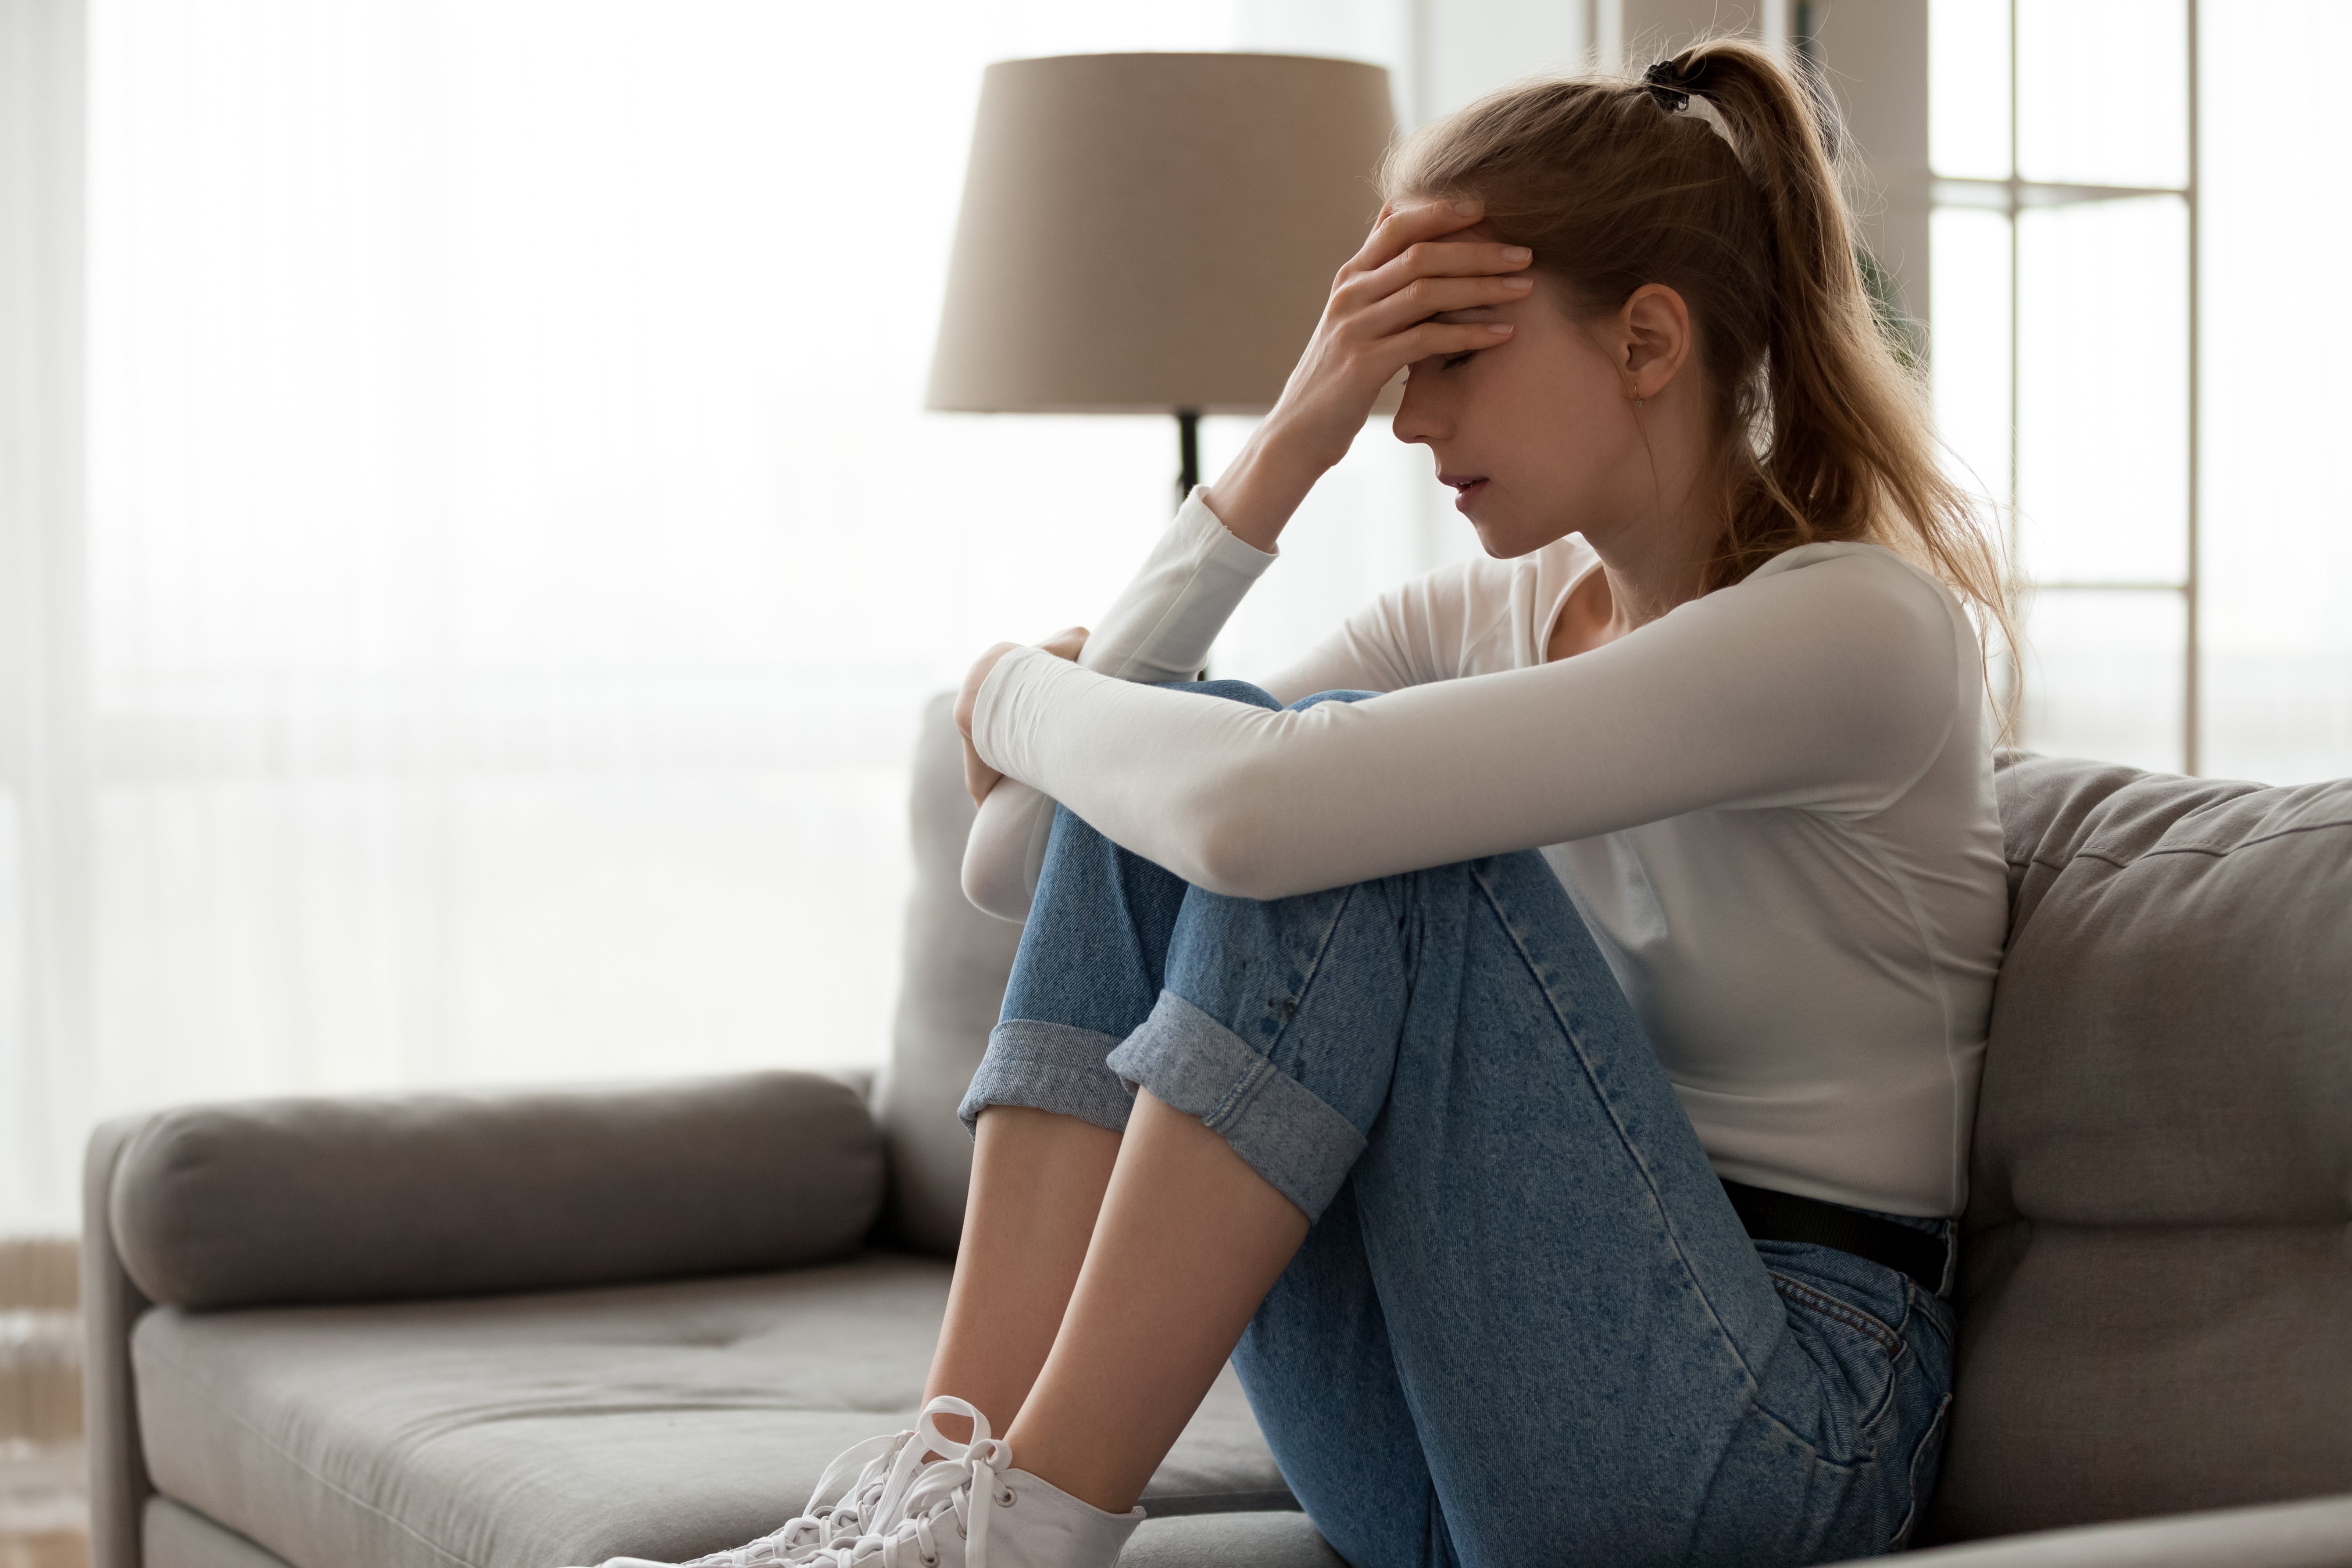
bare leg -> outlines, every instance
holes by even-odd
[[[1034,1386],[1008,1434],[1016,1464],[1092,1505],[1116,1512],[1129,1510],[1196,1409],[1257,1308],[1307,1237],[1307,1216],[1241,1159],[1223,1135],[1140,1090],[1076,1281]]]
[[[1015,1418],[1047,1358],[1079,1275],[1121,1144],[1121,1135],[1071,1116],[1017,1106],[992,1106],[978,1118],[971,1183],[945,1321],[923,1397],[950,1394],[979,1406],[999,1434]],[[944,1435],[961,1441],[969,1433],[951,1428],[969,1424],[942,1418]]]

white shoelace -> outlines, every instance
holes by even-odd
[[[691,1560],[677,1568],[762,1568],[803,1562],[814,1552],[851,1545],[862,1538],[890,1528],[905,1492],[919,1472],[918,1459],[925,1451],[910,1430],[869,1438],[839,1454],[818,1480],[804,1511],[768,1534],[740,1547]]]
[[[994,1508],[973,1503],[982,1495],[999,1504],[1014,1500],[1000,1476],[1013,1466],[1010,1445],[992,1436],[986,1417],[973,1405],[950,1396],[939,1396],[927,1406],[905,1454],[936,1453],[944,1457],[920,1471],[907,1489],[895,1521],[881,1513],[881,1526],[852,1542],[835,1543],[806,1560],[810,1568],[938,1568],[940,1532],[950,1524],[965,1542],[965,1568],[987,1568],[986,1539]],[[972,1426],[971,1441],[961,1444],[943,1437],[934,1421],[942,1414],[968,1417]]]

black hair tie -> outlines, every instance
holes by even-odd
[[[1653,64],[1644,74],[1643,86],[1665,113],[1674,113],[1688,109],[1691,95],[1685,78],[1674,59],[1664,59]]]

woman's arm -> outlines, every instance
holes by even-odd
[[[1433,316],[1520,300],[1532,289],[1531,249],[1492,242],[1445,239],[1482,220],[1483,205],[1468,199],[1383,209],[1364,245],[1339,270],[1318,326],[1276,402],[1213,489],[1218,514],[1239,540],[1267,552],[1313,485],[1347,455],[1382,388],[1414,362],[1438,355],[1466,353],[1507,341],[1514,329],[1505,322],[1444,323]]]
[[[1187,500],[1097,630],[1085,637],[1075,657],[1077,666],[1118,679],[1149,683],[1189,679],[1201,668],[1213,639],[1253,584],[1276,558],[1236,539],[1209,509],[1202,490]],[[972,769],[978,755],[967,745],[967,783],[984,787],[963,861],[962,882],[967,898],[983,911],[1014,921],[1025,920],[1055,808],[1054,799],[1015,780],[989,781]]]
[[[1939,751],[1974,677],[1962,650],[1967,629],[1944,590],[1875,546],[1816,546],[1805,562],[1693,602],[1602,648],[1548,666],[1408,689],[1369,701],[1277,713],[1113,682],[1029,649],[1001,659],[978,692],[971,734],[990,763],[1070,805],[1108,837],[1197,884],[1232,896],[1274,898],[1492,853],[1580,838],[1704,808],[1787,805],[1871,812],[1900,795]]]
[[[1087,638],[1075,662],[1097,673],[1146,683],[1189,679],[1247,589],[1275,558],[1234,540],[1195,492],[1114,607],[1102,630]],[[1454,565],[1403,584],[1363,608],[1300,659],[1267,679],[1267,689],[1286,701],[1317,691],[1345,688],[1382,691],[1458,675],[1469,628],[1470,578],[1480,570],[1508,572],[1484,562]],[[1025,919],[1042,862],[1055,805],[1053,798],[1016,779],[1003,779],[985,793],[967,844],[961,879],[968,899],[982,910],[1016,922]]]
[[[1482,217],[1480,204],[1437,202],[1382,213],[1363,247],[1339,272],[1322,318],[1276,404],[1212,490],[1196,492],[1080,658],[1084,668],[1126,681],[1156,682],[1184,679],[1202,667],[1215,633],[1271,557],[1279,534],[1313,485],[1346,455],[1384,386],[1412,363],[1433,355],[1471,352],[1507,340],[1507,323],[1439,323],[1434,315],[1522,298],[1530,287],[1528,249],[1486,241],[1440,242]],[[1053,804],[1034,790],[1007,790],[970,742],[972,691],[1008,645],[998,645],[976,665],[957,706],[967,741],[967,782],[982,806],[967,847],[963,885],[971,902],[1005,919],[1024,919]]]

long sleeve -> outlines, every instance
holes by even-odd
[[[1184,502],[1136,575],[1089,637],[1076,667],[1121,681],[1150,683],[1186,679],[1201,668],[1217,635],[1252,585],[1276,557],[1253,548],[1225,530],[1196,490]],[[982,910],[1016,921],[1026,917],[1055,802],[1033,785],[1007,777],[982,802],[968,841],[962,876],[967,897]]]
[[[1400,689],[1372,700],[1281,712],[1195,700],[1110,679],[1031,649],[1006,656],[980,691],[974,741],[990,764],[1070,805],[1109,837],[1199,885],[1236,896],[1269,899],[1496,852],[1576,840],[1701,809],[1794,805],[1866,814],[1902,794],[1942,747],[1960,700],[1963,622],[1945,590],[1888,552],[1870,545],[1815,545],[1788,552],[1739,585],[1692,602],[1614,643],[1567,661]]]

